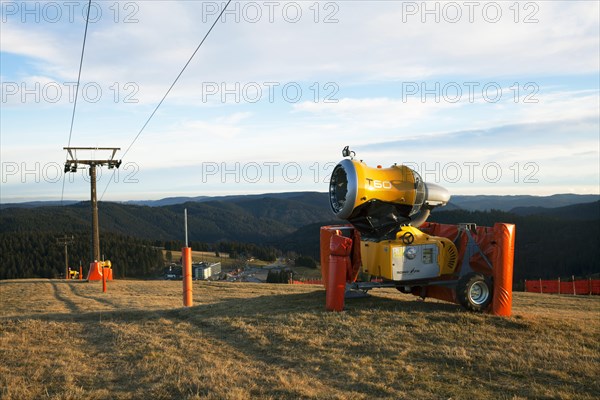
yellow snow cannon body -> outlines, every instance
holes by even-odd
[[[428,280],[450,275],[455,272],[458,261],[458,252],[454,243],[447,238],[428,235],[420,231],[418,227],[425,222],[433,208],[446,205],[450,198],[448,191],[439,185],[424,182],[418,173],[407,166],[395,164],[387,168],[367,166],[364,162],[349,157],[337,164],[332,173],[329,189],[331,209],[335,215],[350,222],[361,234],[361,272],[369,276],[397,282]],[[349,151],[345,149],[343,153],[349,155]]]

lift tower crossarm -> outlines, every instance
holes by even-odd
[[[97,198],[96,181],[96,167],[100,167],[106,165],[110,169],[115,168],[119,168],[121,164],[121,160],[114,159],[117,151],[121,148],[109,147],[64,147],[63,149],[67,151],[69,157],[65,163],[64,172],[76,172],[79,165],[89,165],[89,169],[91,190],[92,224],[93,250],[92,261],[100,261],[99,231]],[[77,150],[90,150],[110,151],[112,152],[109,159],[85,159],[81,160],[77,159]]]

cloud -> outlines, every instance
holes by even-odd
[[[191,65],[174,97],[193,95],[187,87],[198,87],[198,81],[289,81],[336,78],[340,84],[366,80],[421,79],[434,76],[458,74],[474,78],[527,74],[590,73],[598,70],[598,6],[597,2],[552,2],[534,3],[539,9],[534,13],[538,23],[516,23],[508,3],[502,5],[502,19],[496,23],[487,22],[479,9],[472,24],[468,20],[466,7],[459,23],[449,23],[443,16],[438,24],[431,16],[421,23],[422,11],[406,18],[405,2],[342,2],[337,4],[336,23],[323,23],[325,10],[321,9],[318,24],[310,4],[302,4],[304,17],[297,23],[287,23],[278,12],[270,24],[266,15],[257,23],[252,23],[242,9],[229,16],[224,23],[219,23]],[[92,81],[136,81],[146,93],[141,100],[154,99],[172,80],[196,47],[212,21],[201,2],[141,2],[135,16],[139,23],[112,23],[108,7],[102,23],[90,24],[83,78]],[[82,24],[78,21],[65,27],[57,24],[40,24],[26,27],[9,20],[3,27],[2,50],[45,61],[43,69],[63,79],[76,79]],[[522,20],[527,10],[521,10]]]
[[[422,103],[418,101],[404,102],[400,99],[382,98],[341,98],[338,103],[326,103],[304,102],[294,106],[294,110],[300,112],[306,112],[321,116],[326,116],[330,123],[335,121],[347,128],[366,130],[373,129],[392,129],[407,126],[447,105],[432,102],[428,103]],[[450,105],[451,109],[458,106]]]
[[[486,129],[478,129],[432,134],[392,141],[370,143],[359,147],[369,152],[390,151],[401,149],[412,151],[423,152],[427,149],[445,151],[450,155],[461,148],[468,152],[473,152],[480,156],[484,154],[496,154],[504,149],[511,149],[520,150],[527,147],[528,153],[519,150],[517,154],[533,156],[531,152],[538,148],[544,149],[540,154],[544,157],[551,156],[558,153],[548,151],[552,146],[555,150],[562,145],[562,154],[569,154],[576,145],[585,148],[596,139],[596,130],[600,127],[597,118],[585,118],[587,119],[559,120],[547,121],[535,123],[521,123],[490,127]],[[571,148],[565,147],[565,137],[570,137]],[[589,151],[589,146],[586,154],[598,154],[598,151]]]
[[[65,44],[58,35],[51,33],[44,35],[41,31],[28,29],[24,26],[11,26],[5,23],[2,25],[2,37],[0,41],[3,53],[12,53],[32,58],[34,60],[42,60],[56,63],[61,61],[62,55],[60,50]]]
[[[473,187],[483,191],[492,189],[495,194],[500,186],[517,190],[521,193],[531,190],[530,194],[547,194],[562,184],[574,185],[588,193],[598,191],[597,183],[600,178],[598,167],[600,158],[597,133],[600,129],[597,117],[575,120],[561,120],[490,127],[484,130],[459,131],[387,142],[364,144],[354,147],[361,159],[374,160],[381,164],[404,163],[417,169],[427,179],[445,185],[453,186],[456,193],[473,193]],[[501,175],[498,181],[489,178],[485,174],[495,174],[498,169]],[[454,182],[457,172],[461,178]],[[470,173],[474,180],[467,179]]]
[[[501,6],[502,18],[494,23],[485,20],[480,3],[470,23],[465,3],[458,2],[294,2],[302,7],[302,20],[291,24],[282,13],[286,3],[279,3],[270,23],[264,3],[260,22],[250,22],[249,2],[235,2],[225,21],[218,24],[127,156],[150,175],[154,169],[189,168],[203,161],[297,161],[308,165],[338,160],[341,148],[348,143],[379,164],[408,158],[430,162],[456,159],[505,162],[540,161],[544,177],[559,176],[567,183],[574,160],[581,160],[586,180],[578,189],[597,184],[597,178],[588,169],[598,159],[597,142],[599,49],[599,2],[517,2],[518,17],[513,2],[492,2]],[[121,9],[116,23],[112,2],[102,3],[104,19],[90,24],[81,82],[96,82],[105,90],[102,102],[78,102],[73,144],[88,145],[105,144],[127,148],[205,34],[215,15],[205,8],[210,2],[168,2],[136,2],[135,23],[122,23],[129,10]],[[29,84],[76,81],[84,23],[80,18],[59,23],[21,23],[17,17],[1,25],[2,80]],[[67,139],[72,103],[62,100],[56,104],[12,101],[2,103],[2,160],[60,160]],[[207,102],[202,96],[205,82],[233,84],[237,83],[298,82],[305,88],[333,81],[339,88],[337,104],[304,98],[296,104],[278,98],[276,102],[222,102],[218,96]],[[499,82],[505,95],[499,103],[486,102],[478,92],[473,101],[463,98],[458,102],[422,100],[417,96],[402,100],[402,83]],[[536,83],[535,103],[523,103],[524,83]],[[135,103],[123,103],[124,84],[136,83]],[[457,24],[448,21],[450,4],[461,6],[462,18]],[[513,102],[511,85],[518,80],[522,96]],[[120,91],[120,101],[112,101],[114,83]],[[433,14],[423,13],[423,7],[439,7]],[[561,184],[548,180],[547,187],[558,188]],[[151,188],[154,183],[150,180],[139,187]],[[407,6],[417,6],[417,13],[411,14]],[[35,152],[23,151],[36,142]],[[523,23],[528,15],[538,22]]]

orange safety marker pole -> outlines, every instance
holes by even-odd
[[[191,307],[193,304],[192,281],[192,254],[191,249],[188,245],[187,218],[187,209],[184,209],[184,216],[185,238],[185,247],[182,248],[182,262],[183,284],[183,305],[186,307]]]
[[[82,271],[83,273],[82,268],[82,267],[80,264],[79,271],[79,280],[82,280]]]
[[[190,307],[193,305],[192,280],[192,255],[190,247],[183,247],[182,250],[183,290],[183,305],[186,307]]]
[[[106,278],[107,272],[107,268],[102,268],[102,276],[103,292],[106,292],[107,290]]]

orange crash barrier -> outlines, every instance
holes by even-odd
[[[106,280],[113,280],[113,276],[112,265],[109,261],[99,261],[90,263],[90,268],[88,274],[87,281],[99,281],[103,279],[103,269],[106,269]]]
[[[470,233],[481,251],[473,254],[469,260],[469,265],[474,271],[493,278],[493,297],[489,313],[500,316],[510,316],[512,308],[512,288],[515,238],[515,224],[496,223],[493,227],[485,227],[479,226]],[[430,223],[426,222],[419,229],[428,234],[447,238],[454,241],[457,237],[460,229],[457,225]],[[432,285],[425,288],[425,296],[457,303],[455,292],[452,288]],[[464,234],[458,244],[459,254],[459,267],[465,255],[466,244],[468,237]],[[492,263],[491,271],[481,253]]]

